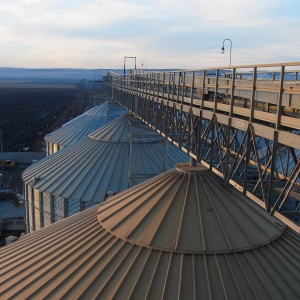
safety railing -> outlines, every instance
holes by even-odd
[[[299,72],[294,70],[298,67],[300,70],[300,63],[291,63],[287,64],[250,66],[238,67],[229,70],[217,68],[215,69],[175,71],[163,72],[148,72],[136,70],[129,75],[117,75],[105,77],[105,81],[116,87],[121,87],[128,90],[141,92],[170,102],[221,113],[231,116],[236,115],[245,118],[251,122],[255,119],[264,122],[269,123],[277,128],[284,126],[290,129],[300,130],[300,124],[299,120],[300,110],[300,84]]]
[[[111,73],[104,78],[107,94],[120,103],[199,162],[207,166],[271,213],[279,214],[285,222],[300,222],[300,182],[299,178],[300,168],[300,61],[295,63],[242,66],[235,66],[230,69],[216,68],[197,70],[185,70],[154,72],[135,70],[126,75]]]

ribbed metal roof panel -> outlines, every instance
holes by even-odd
[[[254,204],[249,206],[251,219],[257,214],[257,226],[253,226],[253,236],[261,236],[260,229],[265,229],[263,236],[269,235],[269,242],[238,251],[214,253],[186,251],[178,251],[173,246],[168,249],[158,249],[140,240],[129,239],[123,235],[121,238],[116,235],[117,229],[109,231],[103,213],[109,210],[118,203],[132,199],[134,194],[139,194],[140,203],[147,202],[149,212],[154,209],[148,203],[155,201],[156,196],[148,197],[148,188],[157,181],[165,181],[164,176],[170,180],[170,174],[178,174],[178,170],[173,170],[115,196],[106,202],[41,229],[23,237],[18,241],[0,249],[0,269],[1,283],[0,298],[31,299],[160,299],[300,299],[300,289],[298,280],[300,261],[299,253],[300,241],[297,234],[277,220],[280,236],[272,238],[274,218]],[[251,201],[240,195],[235,203],[236,208],[231,216],[238,227],[247,230],[239,211],[248,218],[243,202]],[[197,227],[198,218],[190,216],[189,227],[183,226],[179,235],[184,233],[192,239],[193,226]],[[119,216],[120,207],[113,217],[121,217],[120,223],[125,227],[129,220],[140,219],[135,213]],[[222,197],[223,205],[219,201],[216,208],[222,210],[224,206],[232,207],[232,197]],[[223,239],[223,233],[214,230],[207,239]],[[236,197],[236,191],[231,187],[223,187],[219,189]],[[166,226],[166,237],[174,232],[172,223]],[[207,191],[213,187],[207,183]],[[211,226],[211,221],[202,225]],[[205,232],[210,233],[210,228],[205,228]],[[194,198],[188,194],[183,198]],[[170,208],[176,203],[172,199]],[[189,175],[179,171],[184,177]],[[205,200],[202,207],[206,211]],[[106,228],[100,224],[98,216]],[[151,219],[159,213],[158,209]],[[141,232],[145,231],[140,223]],[[175,226],[180,221],[174,220]],[[157,197],[164,198],[163,193]],[[183,214],[189,213],[183,209]],[[170,196],[167,192],[166,197]]]
[[[154,137],[149,139],[139,138],[132,140],[131,156],[129,156],[129,141],[128,132],[129,122],[134,118],[127,116],[123,116],[118,119],[111,122],[97,132],[97,139],[92,139],[88,137],[36,163],[25,170],[22,176],[24,182],[35,189],[56,196],[74,200],[97,202],[101,202],[105,199],[107,191],[113,191],[116,193],[128,188],[129,163],[135,170],[135,181],[139,183],[164,171],[164,161],[165,155],[162,148],[155,149],[164,146],[152,141],[162,138],[142,122],[137,119],[133,119],[140,129],[141,126]],[[167,169],[171,169],[176,163],[189,160],[189,156],[172,144],[168,142],[167,154],[168,158]],[[144,160],[146,154],[151,154],[145,162],[141,164],[139,163]],[[107,131],[112,141],[107,139]],[[103,138],[101,138],[100,132],[103,132]],[[33,178],[37,179],[34,183]]]
[[[175,169],[154,178],[132,192],[128,192],[125,197],[119,196],[101,206],[98,217],[101,224],[104,228],[123,240],[128,240],[132,243],[166,251],[212,253],[221,253],[239,251],[256,247],[266,244],[281,235],[284,226],[274,217],[265,215],[257,205],[244,199],[238,192],[231,189],[216,175],[203,166],[191,167],[185,164],[178,164]]]
[[[111,122],[105,126],[90,134],[89,133],[89,137],[94,140],[101,141],[120,142],[124,143],[128,143],[128,140],[130,133],[135,142],[140,142],[138,143],[144,142],[148,143],[151,142],[155,142],[161,140],[161,136],[156,133],[156,132],[152,130],[138,119],[130,115],[125,115]]]
[[[80,140],[104,125],[113,120],[128,112],[123,108],[116,102],[112,101],[107,101],[101,105],[93,108],[89,110],[80,116],[73,120],[67,123],[63,126],[56,130],[50,133],[45,136],[45,141],[49,143],[53,143],[58,144],[65,147],[66,146],[71,145]]]

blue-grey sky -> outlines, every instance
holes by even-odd
[[[232,65],[239,65],[263,63],[292,62],[300,61],[300,0],[136,0],[0,0],[0,67],[57,68],[119,68],[123,66],[124,56],[135,56],[137,60],[137,67],[140,68],[143,61],[147,68],[177,68],[194,69],[205,67],[229,66],[230,42],[225,40],[225,53],[221,54],[222,41],[228,37],[232,42]],[[129,68],[134,66],[134,59],[127,59],[126,64]]]

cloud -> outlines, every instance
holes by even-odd
[[[229,44],[225,43],[226,53],[221,56],[220,49],[225,38],[229,38],[233,41],[232,63],[263,62],[263,60],[284,61],[297,58],[296,50],[300,46],[297,37],[300,32],[298,11],[300,4],[295,0],[288,0],[284,2],[277,0],[254,0],[250,1],[230,0],[225,1],[215,0],[154,0],[146,2],[141,0],[113,0],[109,1],[99,0],[88,1],[78,0],[0,0],[0,31],[1,41],[0,54],[6,64],[13,66],[47,65],[54,66],[93,67],[93,61],[99,67],[114,67],[121,64],[125,55],[137,56],[139,60],[147,59],[148,66],[157,67],[191,68],[204,65],[214,65],[228,61]]]

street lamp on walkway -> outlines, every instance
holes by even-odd
[[[145,68],[146,70],[147,68],[147,62],[148,61],[144,60],[142,61],[142,65],[140,66],[144,67],[144,61],[146,65]]]
[[[225,38],[227,39],[224,39],[222,48],[221,49],[221,53],[224,54],[225,53],[224,42],[226,41],[230,41],[230,59],[229,68],[231,65],[231,55],[232,47],[232,43],[231,39]]]

